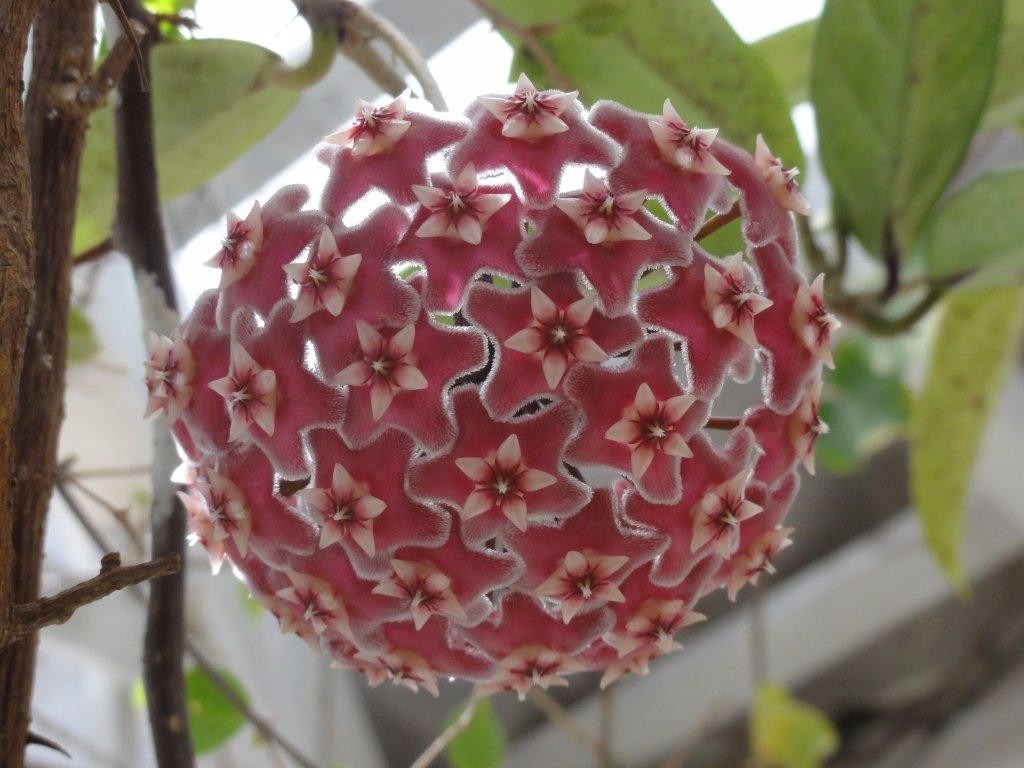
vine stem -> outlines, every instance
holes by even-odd
[[[552,696],[542,689],[535,687],[527,695],[527,700],[548,717],[550,721],[570,739],[589,752],[599,756],[601,747],[599,739],[578,724],[569,712]]]
[[[699,242],[738,218],[741,212],[739,202],[735,201],[728,211],[715,215],[706,221],[694,236],[694,240]]]
[[[427,768],[440,756],[445,749],[457,736],[468,728],[476,711],[479,701],[486,696],[480,693],[479,689],[475,688],[462,712],[450,725],[436,737],[411,765],[410,768]]]
[[[559,67],[551,54],[543,45],[532,29],[521,24],[511,17],[498,9],[488,0],[471,0],[491,22],[496,28],[505,30],[518,38],[526,50],[543,68],[552,86],[564,91],[573,90],[573,83],[570,77]]]

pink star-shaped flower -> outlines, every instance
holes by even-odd
[[[316,236],[323,224],[320,212],[301,210],[310,196],[306,186],[290,185],[276,192],[261,209],[257,202],[246,220],[232,224],[233,215],[229,215],[229,237],[224,248],[208,265],[222,267],[217,321],[221,328],[229,328],[233,314],[241,308],[267,315],[284,292],[287,281],[281,267],[294,259]]]
[[[455,149],[448,161],[451,168],[461,168],[473,161],[480,172],[505,168],[514,176],[523,192],[524,200],[531,208],[550,205],[555,196],[563,169],[570,159],[573,163],[608,168],[615,162],[617,151],[614,143],[586,122],[581,105],[575,101],[563,108],[556,118],[567,127],[562,131],[534,138],[507,135],[504,131],[508,122],[495,117],[488,106],[479,100],[468,108],[467,115],[472,123],[469,134]],[[554,122],[543,118],[550,127]]]
[[[337,375],[336,380],[339,384],[357,387],[368,387],[372,414],[375,421],[379,420],[391,405],[396,395],[405,392],[427,389],[428,383],[422,372],[417,368],[411,355],[415,336],[415,324],[406,325],[387,338],[363,321],[356,322],[362,356]]]
[[[327,310],[332,316],[338,316],[343,309],[354,277],[362,260],[361,254],[340,255],[334,236],[326,225],[308,262],[284,265],[283,269],[299,288],[298,297],[290,318],[291,323],[300,321],[321,310]]]
[[[314,520],[321,524],[320,548],[329,548],[338,543],[347,553],[357,571],[366,578],[379,578],[387,572],[389,556],[399,547],[415,543],[425,546],[438,546],[446,540],[450,527],[448,516],[437,510],[414,501],[405,490],[406,467],[417,449],[412,438],[396,429],[385,430],[378,438],[359,450],[349,449],[335,428],[311,429],[306,438],[314,466],[313,487],[297,494]],[[360,502],[358,509],[349,502],[351,514],[338,514],[338,503],[347,497]],[[344,468],[340,487],[336,482],[337,467]]]
[[[222,289],[244,276],[252,268],[257,254],[263,243],[263,224],[260,204],[256,200],[245,220],[241,219],[230,210],[227,214],[227,233],[217,254],[205,263],[208,266],[221,269],[220,288]]]
[[[366,676],[371,687],[375,688],[385,682],[390,682],[394,685],[404,687],[415,693],[422,688],[436,697],[440,695],[437,683],[438,674],[426,661],[420,653],[408,648],[390,648],[385,651],[358,651],[354,658],[360,662],[359,668]]]
[[[594,245],[625,240],[650,240],[652,235],[635,219],[635,214],[642,208],[647,196],[647,189],[642,189],[624,193],[613,194],[607,183],[585,169],[582,195],[568,197],[559,197],[555,202],[558,208],[568,215],[582,230],[588,243]]]
[[[408,562],[424,564],[424,568],[436,570],[448,579],[451,596],[461,608],[461,616],[449,611],[449,618],[458,618],[457,624],[469,626],[480,622],[494,610],[488,596],[520,579],[523,567],[521,560],[514,554],[468,546],[465,540],[463,526],[456,517],[452,522],[451,530],[445,542],[437,547],[413,546],[398,548],[394,554],[394,559]],[[410,608],[406,605],[406,616]]]
[[[693,510],[710,490],[745,469],[748,465],[752,442],[750,431],[743,429],[731,431],[728,443],[722,451],[717,450],[704,434],[697,434],[688,442],[694,456],[681,461],[679,472],[683,481],[681,498],[677,502],[669,504],[651,503],[634,491],[628,492],[624,500],[624,508],[627,519],[652,528],[669,539],[669,543],[652,572],[652,581],[657,584],[674,585],[685,579],[698,564],[713,552],[713,548],[704,548],[692,554],[691,547],[695,531]]]
[[[644,324],[665,330],[681,339],[694,394],[701,399],[710,400],[717,397],[728,373],[740,381],[746,381],[754,374],[753,351],[739,334],[717,325],[708,309],[707,292],[710,272],[720,275],[718,261],[695,247],[692,266],[685,268],[671,268],[671,280],[665,285],[642,294],[638,299],[637,315]],[[737,326],[745,321],[742,315],[736,318]]]
[[[495,96],[481,96],[478,100],[502,125],[502,135],[529,141],[569,131],[569,125],[559,116],[574,103],[579,91],[565,92],[554,90],[539,91],[524,73],[519,76],[513,95],[507,97]]]
[[[428,278],[425,295],[428,310],[450,312],[461,306],[466,286],[481,274],[498,274],[522,280],[524,275],[513,255],[523,233],[521,206],[508,185],[477,186],[475,172],[471,164],[462,170],[452,187],[436,177],[434,187],[417,187],[417,194],[422,204],[395,255],[395,260],[420,262],[426,266]]]
[[[505,536],[507,548],[521,556],[526,564],[526,570],[516,587],[559,602],[563,620],[567,622],[583,610],[587,612],[624,599],[617,587],[633,570],[655,558],[664,546],[661,539],[619,520],[617,500],[607,488],[596,489],[590,503],[574,516],[557,526],[537,525],[524,532],[513,531]]]
[[[288,570],[286,574],[290,583],[276,593],[276,597],[293,603],[299,608],[303,620],[309,623],[317,635],[321,635],[329,627],[344,636],[352,637],[345,604],[335,593],[330,584],[323,580],[294,570]]]
[[[470,162],[456,175],[450,187],[413,185],[412,189],[422,206],[430,212],[428,218],[415,229],[415,236],[422,238],[443,237],[462,241],[477,246],[481,241],[484,227],[489,219],[512,199],[512,194],[486,193],[479,188],[475,166]]]
[[[715,326],[734,334],[752,348],[756,348],[758,344],[754,329],[754,317],[771,306],[772,302],[754,290],[753,280],[744,266],[742,253],[737,253],[728,259],[721,272],[709,263],[704,266],[704,300],[705,308]]]
[[[400,391],[380,418],[374,418],[370,386],[351,387],[342,428],[345,436],[353,446],[363,446],[391,424],[411,435],[423,447],[432,452],[441,451],[451,444],[456,437],[451,417],[448,391],[453,381],[464,374],[482,368],[487,359],[485,338],[479,331],[437,324],[424,313],[416,323],[412,347],[406,360],[419,371],[427,384],[426,388]],[[404,339],[400,339],[398,347],[401,352]],[[361,349],[359,356],[365,359],[366,353]]]
[[[239,488],[227,478],[210,469],[196,484],[196,489],[205,503],[205,511],[201,517],[205,523],[203,527],[209,532],[208,537],[222,548],[225,539],[230,537],[235,547],[242,557],[246,556],[252,528],[251,517],[245,497]]]
[[[744,551],[739,552],[734,556],[729,565],[728,596],[731,601],[735,601],[739,591],[748,583],[756,585],[762,572],[772,576],[776,573],[773,561],[778,552],[791,545],[792,541],[789,537],[795,530],[790,527],[774,528],[763,533]]]
[[[144,419],[159,411],[165,413],[168,423],[176,422],[190,402],[194,391],[193,381],[196,365],[190,350],[178,331],[171,337],[163,336],[150,331],[149,336],[150,355],[144,365],[146,373],[145,380],[148,396]]]
[[[515,690],[522,699],[534,684],[542,688],[567,684],[564,675],[582,671],[583,667],[571,658],[607,631],[611,623],[611,614],[605,610],[593,611],[575,618],[567,624],[545,611],[537,599],[519,592],[509,592],[502,598],[500,611],[479,626],[461,630],[463,635],[499,664],[499,669],[493,678],[483,686],[483,691]]]
[[[607,439],[627,445],[631,452],[631,472],[638,481],[647,471],[657,453],[662,452],[671,456],[687,457],[692,455],[684,439],[676,429],[676,425],[696,399],[689,395],[676,395],[663,400],[656,399],[649,385],[645,382],[639,386],[633,403],[625,408],[621,419],[613,424],[604,434]]]
[[[518,256],[519,263],[530,276],[537,277],[570,271],[582,275],[594,288],[607,315],[616,316],[628,313],[634,299],[639,278],[645,268],[665,264],[684,265],[690,263],[691,241],[675,228],[662,223],[643,210],[638,210],[631,220],[651,235],[651,239],[639,240],[624,239],[591,244],[574,220],[561,210],[552,208],[538,212],[535,216],[536,233],[523,240]]]
[[[403,93],[387,105],[377,107],[361,99],[357,101],[354,120],[348,127],[325,137],[324,142],[350,148],[354,157],[372,156],[390,150],[406,132],[411,124],[405,117],[407,106],[407,98]]]
[[[718,135],[718,128],[704,129],[689,126],[679,115],[667,98],[663,105],[663,114],[661,119],[649,121],[650,131],[662,156],[665,161],[691,172],[714,175],[728,175],[730,171],[718,161],[709,150]]]
[[[773,486],[779,478],[789,473],[798,462],[802,463],[807,471],[813,475],[815,471],[814,450],[818,436],[828,433],[828,425],[820,419],[819,406],[822,383],[818,378],[804,392],[792,413],[779,413],[763,406],[751,410],[744,416],[744,424],[751,428],[762,451],[755,468],[755,478]]]
[[[708,490],[692,510],[694,519],[693,534],[690,545],[691,552],[696,552],[709,543],[722,558],[729,558],[739,544],[739,531],[740,523],[760,513],[763,508],[746,498],[746,485],[751,473],[750,470],[743,470],[728,480],[717,485]]]
[[[260,367],[237,341],[233,341],[231,347],[231,364],[228,375],[208,385],[225,399],[231,423],[229,441],[239,440],[248,433],[251,425],[256,424],[271,437],[274,433],[277,396],[276,375],[274,371]]]
[[[517,434],[510,434],[493,453],[482,456],[456,458],[455,462],[458,467],[476,486],[462,506],[461,515],[465,521],[495,508],[503,514],[520,530],[525,530],[528,522],[525,496],[553,485],[558,481],[552,474],[528,467],[524,462]]]
[[[627,472],[642,494],[650,500],[666,503],[678,500],[681,493],[679,462],[681,456],[688,455],[687,440],[704,422],[708,406],[682,391],[671,370],[673,352],[671,343],[664,335],[650,337],[634,350],[627,362],[619,368],[575,367],[567,379],[565,389],[568,398],[580,408],[587,421],[587,426],[567,448],[566,457],[570,462],[586,466],[600,466]]]
[[[319,155],[330,167],[330,174],[322,196],[321,207],[328,217],[340,218],[350,206],[372,189],[379,189],[395,202],[406,206],[417,201],[410,186],[428,184],[427,158],[444,150],[464,137],[469,129],[466,120],[420,112],[406,111],[400,119],[409,124],[390,146],[371,154],[357,154],[354,147],[328,145]],[[387,141],[370,141],[370,145],[381,146]]]
[[[184,345],[190,350],[194,364],[192,376],[192,395],[183,409],[180,418],[171,423],[171,430],[191,461],[200,462],[206,455],[218,453],[228,441],[230,423],[222,396],[209,387],[210,383],[224,377],[230,365],[230,335],[215,324],[219,292],[211,290],[202,294],[197,300],[192,312],[183,324],[180,333]]]
[[[345,300],[340,313],[336,316],[330,312],[315,312],[302,322],[307,336],[315,344],[318,361],[325,377],[333,377],[348,364],[352,349],[357,343],[357,320],[371,325],[397,328],[414,322],[420,311],[420,300],[416,289],[392,272],[395,248],[409,227],[409,217],[401,207],[389,204],[379,208],[353,229],[338,224],[333,232],[339,253],[360,254],[361,259],[353,275],[343,285]],[[299,312],[297,304],[292,312]]]
[[[731,205],[731,188],[725,176],[694,172],[664,158],[652,132],[651,123],[661,123],[662,118],[633,111],[613,102],[600,101],[590,110],[590,122],[609,134],[625,148],[624,156],[609,176],[609,184],[615,189],[635,189],[642,186],[662,199],[675,219],[678,227],[688,234],[693,235],[703,223],[708,207],[723,212]]]
[[[809,383],[820,375],[822,358],[812,352],[804,341],[810,342],[822,356],[830,356],[827,345],[831,331],[831,321],[820,310],[820,297],[809,288],[792,262],[793,255],[783,242],[775,242],[754,250],[754,255],[767,296],[774,304],[757,316],[757,334],[761,347],[757,355],[762,356],[765,369],[765,403],[779,413],[788,413],[793,410]]]
[[[291,308],[288,301],[281,301],[261,328],[252,317],[236,316],[233,332],[232,365],[225,379],[209,384],[224,397],[232,422],[232,438],[246,433],[271,460],[279,473],[291,480],[309,476],[301,440],[304,431],[312,426],[340,421],[344,400],[342,390],[325,383],[300,363],[304,356],[304,332],[300,325],[289,322]]]
[[[625,599],[613,580],[617,573],[630,559],[625,556],[607,556],[588,551],[569,550],[560,566],[535,590],[535,594],[558,601],[563,619],[567,624],[585,605],[606,602],[621,602]]]
[[[229,497],[234,506],[226,509],[225,514],[236,519],[249,518],[249,532],[246,536],[246,553],[256,556],[278,567],[286,567],[295,555],[304,555],[316,551],[317,530],[310,522],[277,493],[277,478],[273,467],[261,450],[250,444],[218,457],[215,466],[200,473],[200,477],[215,473],[231,484]],[[239,554],[245,555],[234,536],[225,543],[234,545]],[[234,560],[234,553],[229,548],[229,554]],[[201,492],[203,486],[196,484]]]
[[[835,367],[831,350],[831,336],[840,326],[838,319],[827,310],[824,301],[824,275],[818,275],[810,286],[802,284],[798,287],[796,296],[793,302],[790,318],[790,325],[800,341],[809,351],[829,368]]]
[[[373,590],[374,594],[382,595],[395,598],[407,605],[416,629],[420,630],[430,617],[436,613],[442,613],[458,620],[466,620],[466,612],[452,591],[450,578],[430,562],[401,560],[394,558],[390,561],[393,572],[391,577],[377,585]]]
[[[467,536],[470,541],[486,540],[506,529],[509,523],[521,529],[526,529],[529,516],[570,516],[586,503],[588,496],[585,486],[572,478],[562,463],[563,448],[578,424],[572,408],[566,404],[551,406],[534,415],[508,422],[493,420],[481,404],[477,387],[467,386],[456,390],[452,397],[458,435],[453,445],[442,455],[414,461],[409,470],[409,489],[417,497],[443,502],[459,509],[462,520],[467,521]]]
[[[497,347],[491,375],[482,390],[482,399],[492,414],[505,419],[539,396],[550,397],[553,392],[560,392],[565,373],[578,363],[599,362],[637,343],[641,336],[640,326],[632,316],[609,319],[597,309],[595,298],[581,294],[574,280],[566,275],[553,275],[528,288],[505,290],[482,283],[473,286],[467,299],[465,314],[467,318],[487,331]]]
[[[374,520],[383,513],[387,506],[382,500],[369,494],[363,484],[357,484],[342,464],[334,463],[330,487],[303,489],[296,494],[312,517],[321,519],[320,548],[330,546],[349,536],[368,556],[373,557],[375,553],[373,530]]]
[[[800,171],[796,168],[785,168],[780,160],[772,153],[762,135],[758,134],[756,141],[756,146],[754,158],[756,166],[762,175],[776,201],[784,208],[806,216],[811,214],[811,207],[809,202],[801,193],[795,178]]]
[[[206,500],[196,491],[176,493],[184,508],[188,517],[189,527],[188,544],[192,546],[199,544],[204,548],[210,561],[211,570],[214,575],[218,574],[226,554],[223,538],[218,539],[218,531],[214,524],[213,518],[208,514]],[[222,523],[220,530],[221,534],[225,533],[225,527]]]

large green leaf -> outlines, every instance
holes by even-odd
[[[1008,215],[1009,210],[1024,201],[1024,167],[984,176],[958,192],[939,209],[923,236],[924,261],[929,275],[938,279],[976,272],[969,284],[1019,282],[1024,276],[1024,218],[1018,215]]]
[[[809,99],[809,78],[811,59],[811,50],[816,28],[816,20],[811,20],[787,28],[754,42],[753,47],[765,60],[776,74],[787,94],[790,103],[794,105]]]
[[[446,749],[446,756],[451,768],[500,768],[504,761],[505,737],[502,725],[495,715],[489,699],[482,699],[478,702],[469,725],[450,742]],[[451,723],[463,712],[461,708],[448,717]]]
[[[759,686],[750,719],[750,746],[757,765],[774,768],[819,768],[839,747],[839,733],[827,716],[817,709],[794,698],[778,684],[766,682]]]
[[[710,0],[596,0],[555,3],[538,0],[494,0],[494,5],[521,24],[536,27],[538,40],[550,53],[561,70],[572,80],[588,103],[605,98],[614,99],[641,111],[660,112],[663,99],[670,98],[682,116],[693,124],[720,126],[723,137],[751,150],[757,133],[763,133],[774,150],[789,164],[802,163],[802,154],[789,114],[787,99],[776,77],[751,48],[742,41]],[[530,74],[545,82],[544,71],[521,55],[513,66],[526,66]]]
[[[217,174],[277,126],[295,105],[301,91],[276,85],[273,76],[282,63],[275,53],[254,44],[228,40],[192,40],[161,43],[152,50],[152,86],[160,196],[165,202],[194,189]],[[116,202],[116,162],[112,106],[108,106],[91,117],[81,174],[74,248],[79,252],[105,239],[110,233]]]
[[[911,447],[910,476],[912,496],[929,546],[953,585],[960,590],[965,588],[960,552],[960,544],[965,501],[979,445],[992,403],[999,391],[1008,362],[1018,347],[1024,322],[1024,292],[1019,286],[951,295],[946,301],[925,384],[913,405],[910,426]]]
[[[246,718],[224,695],[202,669],[196,667],[187,672],[185,678],[189,725],[195,752],[200,754],[214,750],[233,736],[246,723]],[[240,681],[232,675],[222,670],[217,670],[240,698],[247,699],[247,695]]]
[[[891,236],[899,247],[907,251],[914,243],[921,226],[960,163],[982,115],[995,68],[1002,9],[1002,0],[829,0],[819,21],[812,58],[811,91],[815,105],[822,159],[834,191],[837,212],[868,249],[878,254]]]
[[[999,46],[999,62],[989,101],[989,109],[984,120],[985,127],[1008,126],[1024,131],[1024,0],[1005,0],[1003,31]]]
[[[821,417],[829,425],[829,432],[818,439],[815,451],[817,461],[830,471],[840,473],[855,471],[863,460],[902,434],[909,414],[909,394],[895,369],[902,356],[878,346],[892,347],[900,342],[881,340],[858,334],[846,336],[834,351],[836,370],[828,376],[821,406]]]

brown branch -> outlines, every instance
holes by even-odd
[[[314,28],[336,28],[342,52],[347,53],[345,39],[353,34],[357,37],[358,43],[349,42],[349,48],[359,49],[371,40],[380,40],[385,43],[396,57],[403,62],[419,83],[425,99],[440,111],[446,110],[447,106],[439,86],[434,78],[424,57],[405,35],[392,23],[369,8],[351,0],[293,0],[298,12]],[[384,72],[381,65],[386,63],[382,58],[362,52],[356,62],[363,66],[368,65],[373,68],[366,72],[391,93],[396,83],[392,74]],[[384,86],[378,78],[384,78],[391,86]]]
[[[157,181],[152,99],[146,88],[150,49],[158,34],[155,21],[136,0],[124,0],[124,7],[131,19],[146,25],[150,33],[141,43],[141,67],[127,71],[118,86],[119,99],[115,111],[115,133],[118,163],[117,181],[118,197],[114,231],[115,246],[132,260],[146,329],[167,333],[178,322],[174,285],[161,216]],[[184,567],[179,573],[151,585],[143,657],[143,675],[156,760],[159,768],[186,768],[194,764],[183,669],[185,638]],[[184,560],[186,523],[184,511],[169,478],[176,452],[165,425],[154,429],[151,524],[153,557],[176,555]]]
[[[738,417],[711,417],[703,425],[705,429],[724,430],[733,430],[741,424],[742,419]]]
[[[475,689],[459,717],[455,720],[443,731],[431,743],[416,759],[409,768],[428,768],[442,753],[445,749],[457,736],[468,728],[474,715],[479,701],[482,697],[479,691]]]
[[[694,236],[694,240],[699,242],[730,223],[740,217],[740,208],[738,200],[732,205],[728,211],[716,215],[706,221]]]
[[[2,423],[4,448],[3,483],[11,492],[0,511],[1,582],[7,582],[1,616],[7,617],[12,605],[29,603],[39,596],[45,521],[52,489],[58,435],[63,417],[65,363],[70,296],[71,246],[81,158],[87,124],[81,116],[62,114],[54,100],[54,89],[91,71],[95,32],[95,0],[74,0],[41,4],[34,18],[31,78],[24,102],[24,145],[17,147],[6,142],[9,120],[22,121],[20,77],[25,50],[18,25],[23,13],[36,11],[34,0],[0,2],[0,66],[5,94],[1,104],[0,186],[5,188],[0,210],[11,205],[22,226],[32,228],[32,238],[19,243],[6,232],[0,233],[1,262],[27,265],[34,291],[28,328],[2,328],[0,346],[25,343],[13,352],[16,360],[24,353],[18,388],[0,393],[4,409],[16,406],[14,423]],[[18,642],[5,646],[0,654],[0,761],[6,768],[23,767],[36,660],[36,636],[30,632]],[[6,315],[10,295],[16,310],[22,297],[5,270],[2,314]],[[26,147],[31,213],[20,207]],[[7,89],[12,87],[19,103],[13,108],[7,102]],[[24,250],[13,256],[8,249],[14,244]],[[9,51],[17,52],[17,60],[8,60]]]
[[[613,768],[614,764],[612,748],[612,742],[614,730],[614,718],[615,714],[614,701],[614,686],[604,687],[600,692],[600,720],[599,747],[597,758],[600,768]]]
[[[491,22],[498,30],[504,30],[518,38],[524,49],[538,62],[545,72],[550,83],[553,87],[566,91],[574,89],[572,79],[559,67],[553,57],[540,41],[534,30],[521,24],[508,15],[494,7],[490,0],[471,0]]]
[[[43,597],[28,603],[15,605],[11,608],[10,619],[6,627],[0,628],[0,648],[9,645],[42,628],[67,622],[78,609],[127,587],[174,573],[180,570],[180,558],[173,554],[136,565],[122,566],[119,553],[113,552],[102,557],[100,573],[95,577],[62,591],[51,597]]]
[[[91,113],[105,105],[107,98],[133,60],[135,49],[131,42],[146,37],[147,29],[137,22],[131,22],[131,27],[134,37],[123,36],[118,39],[95,72],[83,82],[70,82],[57,85],[54,89],[53,100],[56,107],[66,113],[88,117]],[[77,257],[75,263],[80,263]]]
[[[281,733],[267,720],[258,714],[237,692],[220,673],[212,661],[186,636],[184,649],[206,676],[236,710],[246,718],[268,743],[275,744],[301,768],[318,768],[317,764]],[[89,519],[85,511],[71,492],[67,479],[58,479],[56,489],[72,514],[100,551],[111,550],[110,544]],[[145,604],[145,596],[138,586],[129,588],[129,594],[140,604]],[[111,501],[96,502],[107,511],[116,507]],[[135,544],[141,545],[139,537],[129,534]]]

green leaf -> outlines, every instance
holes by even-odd
[[[750,745],[753,755],[760,764],[774,768],[817,768],[838,749],[840,742],[839,733],[827,716],[817,709],[795,699],[783,688],[776,683],[765,682],[759,686],[750,719]]]
[[[152,54],[152,85],[158,172],[161,198],[165,202],[190,191],[212,178],[276,127],[293,108],[301,92],[275,84],[274,74],[282,66],[279,56],[260,46],[238,41],[210,39],[166,42],[154,47]],[[112,106],[108,106],[92,116],[82,165],[75,235],[76,253],[100,242],[109,235],[116,203],[116,162]]]
[[[202,754],[214,750],[233,736],[246,722],[244,715],[226,698],[202,669],[195,667],[187,672],[185,678],[189,725],[196,754]],[[222,669],[218,669],[218,674],[223,677],[238,696],[247,701],[248,696],[239,679]]]
[[[542,0],[494,0],[494,6],[525,26],[537,26],[539,39],[558,65],[580,90],[585,102],[612,98],[638,110],[660,113],[664,99],[669,97],[682,116],[692,124],[719,127],[724,138],[752,150],[757,133],[763,133],[773,149],[789,164],[801,164],[802,155],[782,87],[760,56],[742,41],[710,0],[608,0],[597,5],[601,10],[599,26],[576,23],[594,3],[553,3]],[[526,66],[526,71],[540,83],[550,84],[535,62]],[[525,56],[518,56],[513,67],[523,66]],[[620,9],[618,15],[607,12],[608,4]]]
[[[764,59],[775,73],[786,92],[790,104],[797,104],[809,98],[809,77],[812,45],[816,27],[816,20],[811,20],[789,27],[755,42],[751,45]]]
[[[946,201],[936,213],[922,239],[926,269],[929,275],[937,279],[956,276],[973,269],[981,273],[972,283],[977,287],[979,279],[988,283],[1020,281],[1024,275],[1024,219],[1016,215],[1008,215],[1008,210],[1024,199],[1024,167],[982,176]]]
[[[821,417],[829,425],[829,432],[819,438],[815,451],[817,462],[832,472],[841,473],[855,471],[866,458],[900,436],[904,431],[909,414],[910,396],[892,362],[901,355],[885,355],[889,350],[877,350],[878,346],[893,347],[897,342],[875,339],[862,335],[849,335],[835,348],[834,355],[836,370],[828,376],[821,406]]]
[[[71,306],[68,322],[67,358],[69,363],[81,363],[92,359],[100,351],[100,346],[96,338],[90,322],[86,316],[77,307]]]
[[[984,127],[1011,127],[1019,131],[1024,129],[1024,0],[1006,0],[1004,4],[1004,14],[1003,31],[999,46],[999,62],[989,101],[990,106],[984,120]]]
[[[478,701],[476,709],[468,727],[456,736],[446,748],[446,756],[451,768],[500,768],[504,762],[505,736],[502,725],[495,715],[490,700],[485,698]],[[465,709],[459,708],[449,716],[448,723],[454,722]]]
[[[961,591],[966,588],[960,556],[960,544],[965,501],[977,453],[992,403],[999,391],[1011,357],[1017,349],[1024,326],[1024,292],[1018,286],[950,295],[945,301],[925,384],[912,405],[910,425],[910,481],[912,497],[928,544],[953,586]]]
[[[921,226],[960,163],[982,115],[994,73],[1001,19],[1002,0],[977,0],[968,4],[958,0],[829,0],[819,21],[812,57],[811,91],[815,104],[822,159],[834,191],[837,213],[871,252],[880,253],[890,234],[904,251],[913,246]]]

